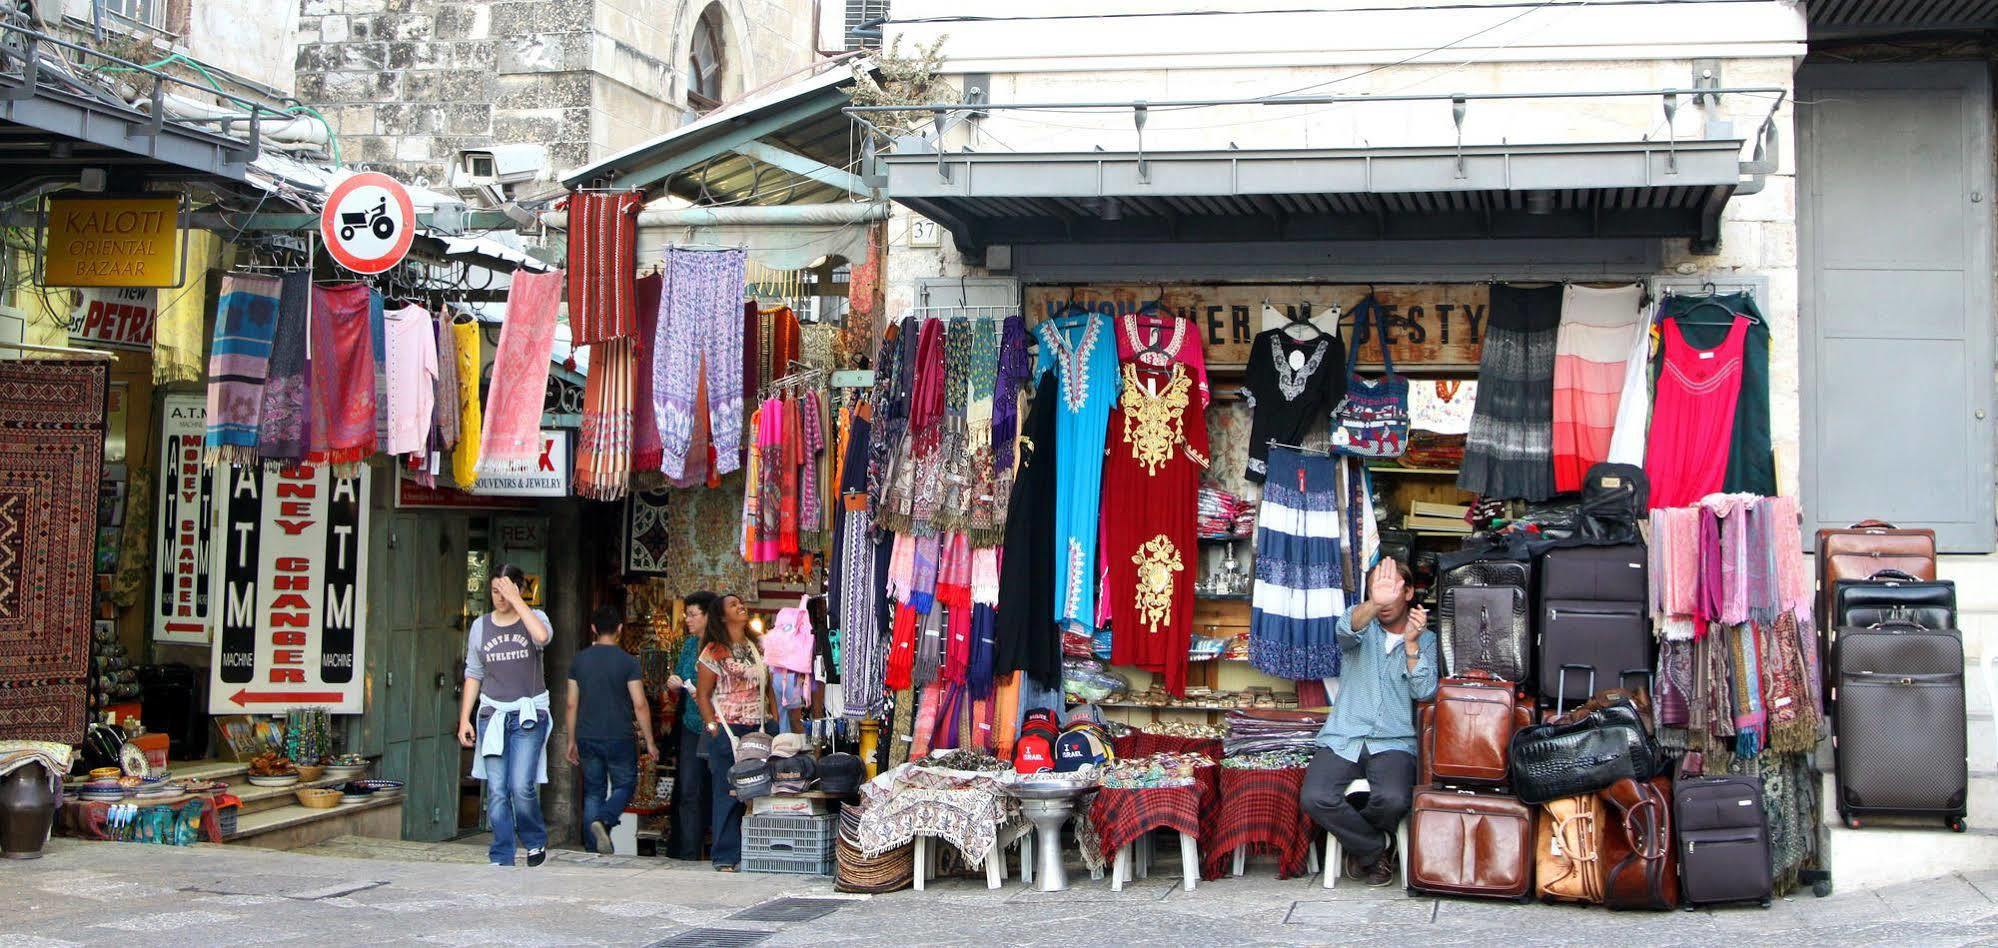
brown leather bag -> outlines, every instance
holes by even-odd
[[[1533,873],[1533,820],[1531,808],[1510,795],[1418,788],[1414,794],[1409,820],[1407,887],[1412,891],[1447,895],[1521,899],[1531,896]]]
[[[1846,529],[1822,529],[1816,533],[1816,547],[1819,576],[1818,615],[1822,619],[1831,615],[1832,598],[1838,580],[1864,580],[1883,570],[1899,570],[1924,581],[1935,579],[1936,551],[1934,532],[1928,529],[1900,529],[1879,520],[1865,520]]]
[[[1538,819],[1535,874],[1539,896],[1544,902],[1565,901],[1592,904],[1603,904],[1605,888],[1604,866],[1601,860],[1602,838],[1606,828],[1605,806],[1595,793],[1552,800],[1542,805]]]
[[[1613,815],[1602,835],[1601,859],[1604,870],[1604,905],[1613,910],[1669,910],[1677,907],[1680,901],[1675,847],[1672,830],[1671,788],[1668,777],[1659,777],[1649,781],[1621,780],[1599,794]]]
[[[1420,762],[1418,774],[1422,784],[1493,786],[1504,784],[1507,776],[1507,751],[1514,732],[1532,723],[1532,707],[1520,704],[1514,685],[1489,672],[1468,669],[1464,674],[1441,679],[1433,699],[1418,711]]]

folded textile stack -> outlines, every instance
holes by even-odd
[[[1228,713],[1225,751],[1228,756],[1275,751],[1291,751],[1310,752],[1315,738],[1325,719],[1322,714],[1295,711],[1237,710]]]
[[[1202,485],[1199,491],[1197,511],[1197,531],[1200,536],[1208,538],[1248,537],[1254,534],[1256,504],[1233,494],[1211,483]]]
[[[1225,757],[1220,764],[1223,768],[1238,770],[1282,770],[1303,768],[1308,766],[1312,756],[1311,752],[1298,750],[1270,751]]]

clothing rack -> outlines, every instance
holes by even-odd
[[[58,359],[68,358],[95,361],[114,361],[116,357],[113,353],[95,349],[55,347],[21,342],[0,342],[0,349],[13,349],[24,353],[31,352],[48,354]],[[33,357],[29,357],[27,361],[38,361]]]
[[[984,304],[974,305],[952,304],[950,305],[922,306],[912,308],[906,312],[912,315],[925,313],[946,312],[970,312],[1001,311],[1009,314],[1019,310],[1018,306],[1007,304]]]

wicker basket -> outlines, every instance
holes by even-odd
[[[296,769],[302,782],[315,782],[324,778],[326,773],[326,767],[319,765],[298,765]]]
[[[303,788],[294,792],[300,804],[309,808],[328,809],[339,805],[342,794],[340,790],[329,788]]]

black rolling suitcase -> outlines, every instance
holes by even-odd
[[[1678,823],[1680,854],[1680,895],[1687,906],[1755,901],[1768,908],[1773,896],[1773,874],[1767,818],[1762,803],[1762,782],[1759,777],[1734,775],[1709,777],[1681,777],[1673,787],[1674,815]]]
[[[1833,607],[1833,627],[1865,627],[1898,621],[1912,622],[1930,629],[1952,629],[1957,627],[1956,595],[1953,582],[1944,580],[1922,580],[1901,570],[1883,570],[1864,580],[1840,580],[1835,582],[1832,597]]]
[[[1837,808],[1847,827],[1859,828],[1862,817],[1873,815],[1936,816],[1960,833],[1965,829],[1968,783],[1964,652],[1956,629],[1931,629],[1909,622],[1894,621],[1868,628],[1839,628],[1833,649],[1834,704]]]
[[[1540,694],[1550,701],[1582,702],[1592,697],[1588,690],[1576,690],[1580,675],[1570,679],[1564,691],[1560,672],[1565,668],[1587,668],[1601,681],[1618,681],[1630,675],[1650,675],[1654,665],[1652,658],[1653,639],[1648,613],[1648,586],[1645,549],[1637,544],[1563,547],[1547,551],[1538,567],[1541,587],[1537,657]]]

